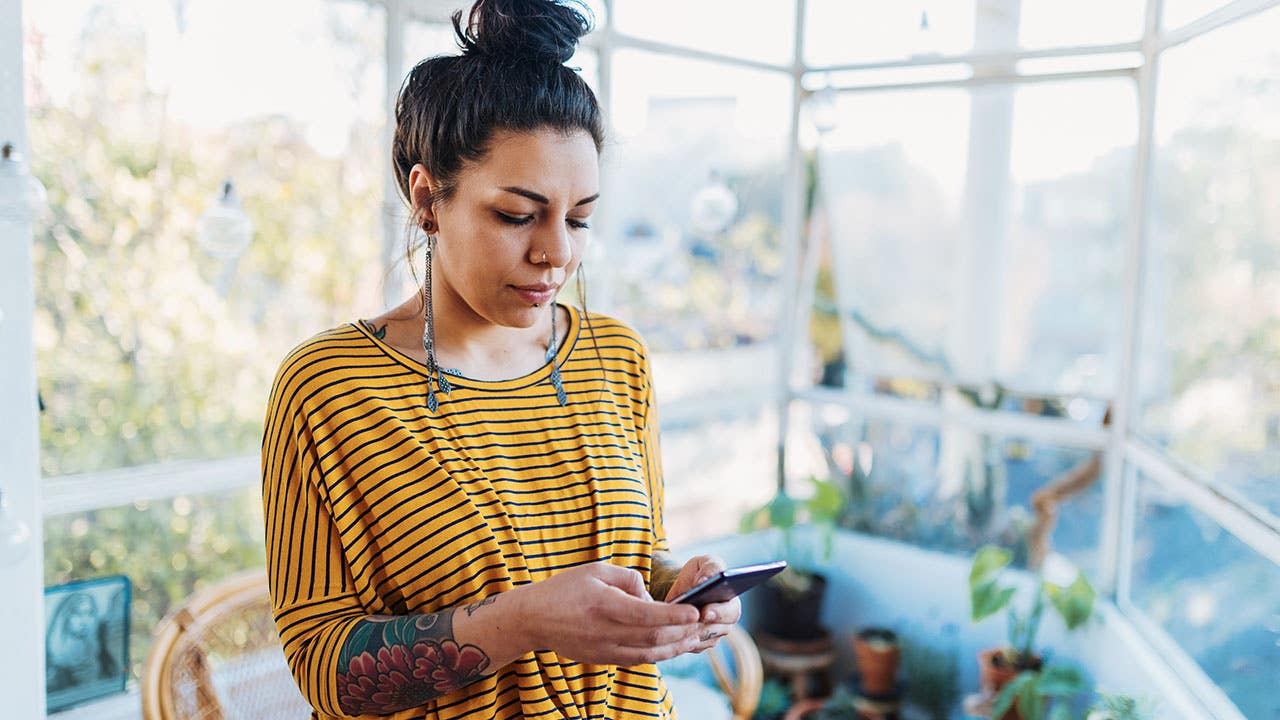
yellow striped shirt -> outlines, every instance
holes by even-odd
[[[653,552],[667,549],[662,522],[662,489],[655,404],[645,348],[637,333],[613,319],[568,307],[569,331],[556,356],[568,402],[562,407],[549,380],[551,365],[512,381],[482,381],[455,377],[434,414],[425,407],[426,365],[380,341],[361,324],[349,323],[317,334],[290,351],[278,369],[269,400],[263,442],[262,463],[268,568],[276,621],[290,667],[316,718],[342,717],[337,694],[338,654],[350,629],[364,616],[428,613],[473,602],[584,563],[603,560],[638,570],[648,582]],[[579,663],[539,650],[466,687],[390,717],[401,719],[560,718],[674,718],[661,676],[655,666],[617,667]]]

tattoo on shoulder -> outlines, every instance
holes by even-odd
[[[496,596],[490,596],[479,601],[470,604],[465,607],[465,610],[468,617],[472,616],[474,612],[483,606],[493,604],[496,600]]]
[[[361,320],[362,324],[378,339],[385,339],[386,329],[387,327],[385,323],[380,327],[376,326],[371,320]]]
[[[339,703],[343,712],[350,715],[384,715],[419,706],[434,698],[464,687],[485,676],[491,660],[477,645],[457,643],[453,633],[453,609],[437,613],[403,616],[369,616],[357,622],[340,651],[337,681]],[[474,604],[467,608],[493,602],[492,597]]]

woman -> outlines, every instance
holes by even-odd
[[[558,291],[579,266],[598,193],[598,156],[603,142],[602,119],[593,93],[565,64],[589,24],[580,10],[545,0],[479,0],[465,23],[453,17],[463,56],[425,59],[412,70],[398,96],[393,154],[397,181],[415,223],[427,234],[422,291],[382,316],[324,331],[295,348],[281,363],[270,398],[262,452],[269,574],[276,619],[291,670],[317,717],[390,715],[399,718],[661,718],[674,716],[655,661],[711,648],[741,614],[737,600],[704,608],[663,602],[723,568],[713,557],[674,563],[663,532],[658,427],[649,363],[640,337],[617,321],[554,302]]]

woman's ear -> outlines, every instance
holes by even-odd
[[[410,195],[416,220],[419,225],[429,224],[432,228],[436,226],[436,219],[432,202],[432,195],[436,184],[423,164],[419,163],[414,165],[410,172],[409,181]]]

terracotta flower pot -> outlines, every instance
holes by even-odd
[[[856,665],[861,679],[861,693],[871,697],[884,697],[892,695],[896,691],[900,651],[896,636],[891,630],[880,628],[865,628],[854,639],[854,649]]]
[[[978,654],[980,674],[980,686],[984,695],[995,698],[1003,688],[1025,670],[1040,670],[1043,664],[1042,658],[1038,655],[1031,656],[1030,660],[1016,665],[1008,662],[1002,648],[994,648],[983,651]],[[993,720],[1022,720],[1015,701],[1013,707],[1001,718]]]

